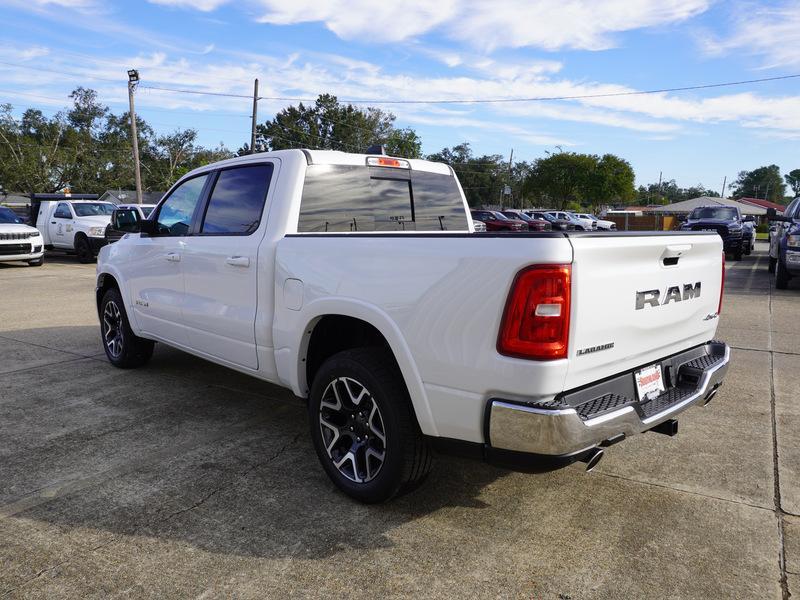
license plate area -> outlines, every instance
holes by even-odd
[[[664,379],[660,362],[659,364],[651,365],[634,372],[634,379],[637,395],[637,399],[641,402],[657,397],[665,391]]]

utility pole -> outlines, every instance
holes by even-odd
[[[722,188],[721,198],[724,199],[725,197],[725,191],[727,179],[727,175],[726,177],[725,175]]]
[[[508,177],[509,187],[512,180],[512,171],[513,155],[514,149],[513,151],[513,147],[510,152],[509,162],[508,169]],[[513,205],[513,193],[511,199]]]
[[[768,182],[766,187],[765,194],[765,200],[768,200],[768,195],[771,182]]]
[[[254,81],[253,104],[252,114],[251,133],[250,154],[255,153],[256,136],[257,114],[258,90],[259,84],[259,80],[256,78]]]
[[[142,188],[140,170],[140,164],[136,118],[134,104],[134,92],[139,81],[139,75],[137,70],[132,69],[128,71],[129,80],[128,83],[128,89],[130,113],[132,142],[134,162],[134,168],[137,204],[142,204]]]

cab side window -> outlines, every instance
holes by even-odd
[[[178,236],[186,235],[189,231],[194,214],[202,195],[209,174],[204,174],[188,180],[178,186],[161,205],[156,219],[159,233],[163,235]]]
[[[69,208],[66,203],[59,203],[54,214],[54,218],[69,219],[73,219]]]

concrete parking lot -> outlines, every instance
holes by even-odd
[[[0,266],[0,597],[374,597],[631,598],[784,598],[800,594],[800,342],[800,284],[785,292],[774,290],[766,268],[765,243],[754,256],[728,263],[725,303],[718,337],[734,346],[734,359],[725,385],[710,406],[684,414],[677,438],[646,434],[610,448],[600,466],[588,475],[578,465],[546,475],[513,474],[479,463],[441,456],[427,482],[419,491],[383,506],[362,506],[337,493],[319,466],[309,440],[304,407],[285,391],[159,345],[147,368],[122,372],[107,364],[100,343],[93,298],[94,266],[55,256],[42,268]]]

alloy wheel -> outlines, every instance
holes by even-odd
[[[111,300],[106,303],[103,315],[103,333],[104,341],[109,352],[113,358],[119,358],[123,350],[123,325],[121,312],[115,301]]]
[[[319,423],[323,444],[328,456],[338,471],[349,480],[358,483],[365,483],[374,479],[380,471],[386,458],[386,436],[383,418],[374,397],[364,385],[351,377],[339,377],[330,382],[323,393],[319,410]]]

